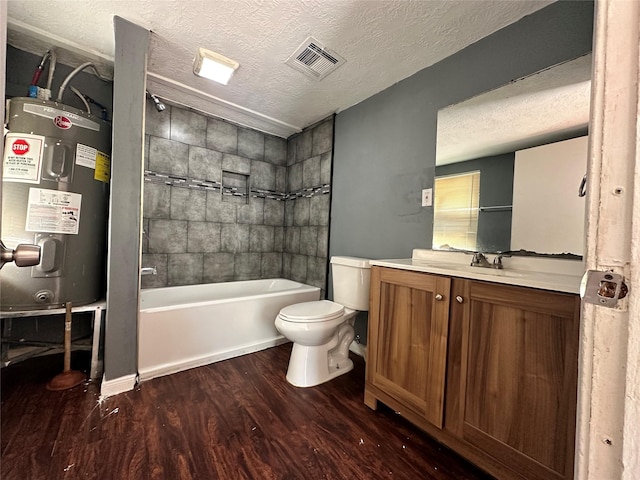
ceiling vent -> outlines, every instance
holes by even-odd
[[[313,37],[308,37],[286,61],[285,63],[308,76],[317,80],[323,79],[337,68],[345,63],[345,59],[334,52],[326,48]]]

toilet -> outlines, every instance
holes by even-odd
[[[293,343],[286,379],[292,385],[300,387],[311,387],[328,381],[353,369],[353,363],[349,356],[349,347],[354,338],[353,322],[358,311],[369,311],[369,294],[370,266],[368,260],[354,257],[340,257],[336,256],[331,258],[333,293],[335,301],[324,300],[300,303],[284,307],[279,313],[275,321],[275,325],[279,332]]]

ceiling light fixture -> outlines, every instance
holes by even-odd
[[[194,73],[199,76],[215,81],[224,85],[227,85],[231,77],[238,68],[239,63],[215,52],[200,47],[194,62]]]

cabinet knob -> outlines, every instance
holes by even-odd
[[[458,295],[458,296],[455,297],[457,302],[461,304],[465,301],[464,300],[463,297]]]
[[[435,298],[437,301],[441,301],[443,299],[443,295],[439,294],[437,294],[436,293]]]

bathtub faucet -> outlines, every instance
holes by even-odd
[[[151,267],[145,267],[141,268],[141,275],[157,275],[157,270],[155,266]]]

